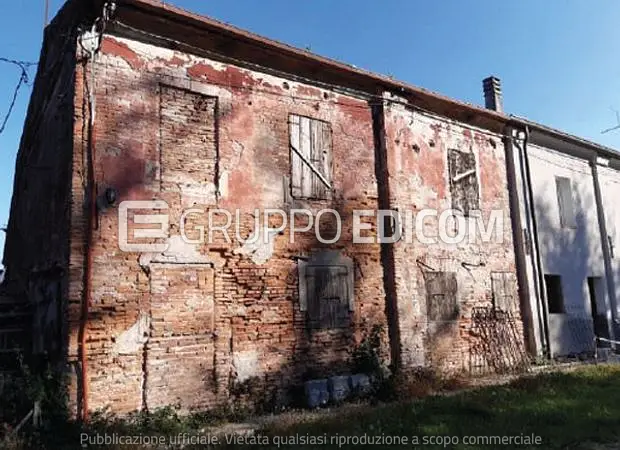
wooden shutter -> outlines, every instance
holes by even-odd
[[[458,317],[457,296],[457,286],[456,273],[452,272],[429,272],[424,275],[427,298],[427,316],[430,321],[447,321],[454,320]]]
[[[565,228],[576,228],[576,218],[573,197],[571,179],[564,177],[556,177],[556,187],[559,209],[561,226]]]
[[[327,199],[331,198],[332,174],[332,135],[330,125],[325,122],[291,114],[289,119],[291,174],[291,189],[293,197],[298,198]]]
[[[477,176],[475,155],[472,153],[467,153],[451,148],[448,152],[448,162],[450,181],[450,186],[452,201],[452,209],[460,211],[467,216],[471,210],[479,210],[479,189]]]
[[[341,266],[308,266],[306,269],[306,277],[308,301],[308,317],[311,328],[337,328],[349,325],[349,297],[347,277],[348,277],[348,271],[347,267]]]
[[[495,310],[511,313],[515,312],[517,308],[514,295],[515,291],[515,278],[512,273],[504,272],[491,272],[491,282],[493,302],[493,306]]]

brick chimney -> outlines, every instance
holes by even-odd
[[[494,110],[499,112],[503,112],[503,103],[501,87],[501,83],[500,79],[494,76],[491,76],[483,80],[483,87],[485,102],[485,106],[487,109]]]

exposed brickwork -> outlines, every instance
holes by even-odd
[[[352,245],[351,226],[352,209],[377,209],[377,185],[374,172],[374,148],[370,110],[366,102],[352,98],[343,103],[340,95],[211,61],[142,46],[125,41],[105,45],[95,70],[97,89],[96,163],[99,193],[109,186],[120,190],[122,199],[165,199],[170,206],[172,234],[178,233],[182,208],[201,207],[206,213],[189,218],[186,224],[189,236],[196,225],[206,225],[208,208],[240,209],[239,234],[246,236],[255,230],[253,208],[334,208],[343,218],[343,238],[329,248],[339,248],[355,260],[355,304],[350,327],[331,330],[310,330],[298,302],[297,259],[323,246],[311,232],[297,234],[295,243],[289,243],[289,228],[273,239],[273,254],[261,265],[237,242],[228,243],[216,232],[214,243],[200,246],[197,252],[182,246],[161,256],[120,253],[117,244],[117,213],[113,208],[101,215],[94,248],[93,299],[87,333],[92,410],[108,405],[119,411],[178,403],[187,408],[212,406],[252,390],[255,400],[284,401],[286,389],[300,383],[304,377],[348,371],[349,351],[373,323],[385,324],[383,284],[378,245]],[[334,201],[302,203],[291,199],[287,185],[290,174],[288,113],[318,118],[333,124]],[[144,314],[151,318],[146,343],[132,354],[119,353],[117,344]],[[330,216],[322,218],[322,236],[329,238]],[[75,154],[76,173],[82,172],[82,151]],[[82,196],[83,185],[74,177],[75,198]],[[73,241],[80,241],[84,229],[75,227]],[[272,226],[279,225],[280,217],[272,217]],[[199,281],[209,272],[213,281]]]
[[[492,308],[491,272],[507,272],[514,277],[515,268],[504,152],[501,136],[467,127],[430,115],[411,111],[393,102],[386,110],[386,140],[391,206],[401,212],[412,211],[414,219],[421,210],[430,208],[442,212],[452,208],[448,162],[448,149],[454,149],[474,153],[477,163],[477,176],[480,188],[480,211],[485,227],[492,211],[500,211],[503,221],[499,235],[484,243],[479,233],[472,233],[476,240],[472,242],[468,237],[459,244],[445,244],[439,239],[438,232],[441,226],[437,217],[428,217],[423,223],[424,236],[436,239],[436,244],[425,244],[414,235],[413,244],[401,242],[394,244],[395,280],[403,363],[405,367],[429,365],[443,371],[456,372],[486,370],[489,356],[472,322],[473,308]],[[427,273],[436,271],[456,273],[458,313],[442,321],[430,321],[427,309]],[[509,329],[510,342],[495,345],[517,345],[516,352],[522,353],[522,327],[519,312],[515,310],[513,318],[514,328]],[[517,286],[514,282],[511,287],[512,295],[517,299]],[[448,223],[447,230],[450,235],[455,235],[455,228]],[[471,231],[476,219],[466,218]]]
[[[72,182],[69,190],[51,202],[47,215],[66,218],[52,241],[58,248],[42,247],[43,259],[60,252],[64,272],[59,276],[68,308],[62,319],[68,333],[67,362],[79,370],[80,315],[88,260],[86,243],[89,161],[93,161],[97,195],[102,201],[107,188],[117,190],[121,200],[165,200],[171,226],[169,248],[163,252],[122,252],[119,247],[118,205],[106,208],[100,201],[92,245],[91,301],[85,329],[90,409],[110,407],[118,413],[179,403],[185,409],[204,408],[235,401],[273,405],[287,400],[288,390],[306,379],[349,372],[349,353],[374,324],[387,325],[387,316],[395,318],[389,332],[404,367],[431,366],[450,371],[471,370],[481,347],[472,322],[474,308],[492,306],[491,272],[514,273],[503,143],[499,135],[400,107],[404,99],[388,99],[381,108],[375,96],[346,94],[300,82],[296,77],[282,77],[107,34],[95,60],[76,65],[73,52],[65,72],[59,74],[72,98],[73,130],[63,137],[59,173]],[[376,210],[380,207],[417,212],[424,208],[449,209],[452,204],[447,152],[453,148],[474,153],[483,218],[494,209],[504,210],[503,242],[450,245],[400,242],[392,246],[352,243],[353,210]],[[310,327],[299,294],[299,261],[321,250],[336,250],[353,261],[353,303],[346,304],[350,316],[331,329]],[[330,158],[315,152],[334,189],[324,200],[292,199],[290,117],[317,119],[322,123],[319,149],[330,142]],[[339,242],[327,245],[318,241],[313,230],[296,233],[294,242],[289,242],[290,227],[257,245],[236,243],[234,230],[242,237],[265,232],[260,212],[266,209],[335,209],[343,220]],[[218,207],[233,212],[232,243],[216,232],[212,241],[195,246],[179,238],[181,226],[194,238]],[[428,270],[446,272],[451,297],[429,323],[427,307],[436,294],[427,295],[425,274]],[[33,271],[38,263],[17,256],[15,237],[6,265]],[[324,240],[335,235],[336,221],[327,213],[319,225]],[[60,190],[54,182],[36,187],[41,199]],[[12,221],[16,223],[28,215],[27,207],[13,205]],[[19,190],[28,171],[20,158],[15,182]],[[75,376],[71,381],[72,404],[77,402],[81,388]],[[522,334],[517,310],[515,336],[519,347]],[[182,212],[188,208],[200,209],[181,223]],[[93,129],[89,127],[91,94],[95,111]],[[456,302],[455,318],[441,321]],[[279,216],[269,217],[271,228],[281,225]],[[376,236],[375,223],[365,235]],[[427,231],[439,229],[430,219]],[[295,226],[302,227],[305,219],[298,219]],[[142,226],[132,224],[128,234]],[[70,205],[71,215],[61,215]],[[129,214],[130,223],[138,211]]]
[[[213,405],[215,392],[214,365],[214,270],[210,267],[173,264],[155,264],[151,266],[150,281],[150,319],[151,323],[150,336],[144,352],[145,363],[146,405],[150,408],[180,403],[187,407],[208,407]]]
[[[161,191],[181,192],[184,198],[198,196],[197,200],[200,204],[200,194],[214,196],[213,188],[216,182],[216,168],[217,154],[216,147],[215,112],[218,99],[163,85],[160,92],[160,169]]]

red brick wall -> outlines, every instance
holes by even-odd
[[[480,190],[480,211],[485,224],[492,210],[500,210],[503,217],[502,238],[483,243],[479,236],[472,243],[468,239],[458,244],[447,244],[438,239],[436,244],[421,243],[414,235],[411,243],[399,242],[394,245],[395,280],[403,363],[404,367],[429,366],[445,372],[476,372],[490,370],[501,360],[522,357],[522,326],[519,313],[516,281],[512,283],[509,289],[517,308],[508,324],[499,325],[501,332],[495,334],[483,324],[472,320],[475,308],[488,308],[492,306],[491,272],[508,272],[512,280],[516,279],[503,141],[501,136],[455,123],[432,115],[413,111],[399,104],[400,99],[391,99],[386,108],[385,124],[391,207],[402,212],[413,211],[413,217],[423,209],[433,209],[439,212],[452,208],[447,153],[450,148],[475,154]],[[427,298],[425,274],[434,271],[456,272],[458,315],[444,322],[430,322],[427,313]],[[425,222],[425,236],[438,238],[438,219],[428,218]],[[493,342],[480,336],[486,332],[493,336]],[[501,348],[498,355],[491,353]]]
[[[311,232],[296,236],[296,243],[289,243],[288,230],[274,238],[272,255],[263,263],[236,243],[226,243],[220,235],[217,242],[194,249],[181,245],[159,255],[120,252],[118,245],[118,220],[116,208],[101,211],[93,249],[92,302],[87,328],[91,409],[109,406],[118,412],[179,402],[186,408],[211,406],[251,392],[266,403],[282,400],[285,390],[306,378],[348,371],[348,353],[373,323],[385,324],[383,281],[378,244],[352,245],[351,209],[378,209],[371,116],[367,102],[284,79],[107,36],[95,67],[96,91],[95,169],[99,194],[109,187],[119,190],[122,200],[164,199],[170,206],[172,234],[178,234],[180,211],[186,207],[241,209],[240,230],[245,235],[254,229],[252,210],[268,208],[330,207],[340,212],[344,230],[341,240],[332,246],[355,260],[355,305],[349,329],[309,331],[298,301],[297,259],[322,246]],[[292,113],[327,121],[333,126],[334,200],[309,202],[291,201],[284,188],[290,175],[288,117]],[[74,219],[72,232],[71,303],[77,307],[81,299],[83,267],[83,221]],[[85,135],[78,119],[74,157],[73,200],[75,208],[84,200]],[[70,317],[72,336],[71,356],[77,355],[78,314],[76,309]],[[76,105],[82,105],[84,89],[81,71],[78,75]],[[207,216],[203,215],[187,225],[204,224]]]
[[[69,266],[60,282],[68,278],[68,362],[78,368],[78,344],[86,262],[85,234],[87,219],[89,93],[94,89],[95,125],[92,138],[97,195],[102,196],[107,188],[117,189],[121,200],[164,200],[169,206],[172,236],[179,235],[181,211],[194,206],[205,213],[184,223],[190,231],[206,223],[209,209],[241,210],[237,225],[243,237],[255,231],[253,209],[334,208],[344,221],[341,240],[328,246],[352,258],[355,264],[355,301],[349,328],[310,331],[298,298],[298,260],[325,246],[310,232],[298,234],[294,243],[289,242],[289,228],[258,249],[227,242],[218,234],[214,242],[194,247],[174,238],[165,253],[125,252],[120,250],[117,206],[99,211],[94,232],[91,301],[86,330],[90,410],[108,406],[119,412],[178,403],[187,408],[203,408],[239,399],[272,405],[285,400],[287,389],[308,378],[347,372],[350,351],[373,324],[386,325],[386,286],[393,282],[398,342],[404,367],[431,366],[446,372],[488,370],[493,361],[507,354],[489,355],[488,349],[512,346],[510,352],[521,352],[522,334],[518,309],[491,344],[483,338],[473,310],[492,307],[491,275],[496,272],[515,274],[502,137],[404,108],[396,98],[385,102],[384,127],[373,137],[373,122],[368,101],[283,78],[127,40],[106,36],[95,64],[77,65],[74,77],[64,72],[57,76],[75,91],[71,195],[62,195],[62,178],[36,177],[28,173],[26,154],[43,164],[49,159],[38,141],[31,144],[27,132],[20,150],[5,262],[10,270],[28,272],[40,267]],[[434,208],[440,212],[452,206],[446,157],[449,148],[465,149],[476,154],[482,215],[486,218],[494,210],[504,211],[503,242],[450,245],[400,242],[381,254],[379,244],[352,244],[352,210],[378,210],[380,185],[384,204],[403,212]],[[332,131],[334,196],[330,201],[303,201],[290,198],[289,114],[311,117],[329,123]],[[455,272],[458,283],[458,316],[446,323],[430,323],[427,316],[425,273],[429,271]],[[31,202],[50,195],[55,198],[44,211],[60,228],[37,234]],[[41,251],[17,251],[24,230],[32,230]],[[61,133],[47,135],[63,149],[69,158],[71,138]],[[385,154],[375,156],[375,137],[385,135]],[[334,231],[334,221],[325,220],[320,227],[325,238]],[[60,176],[69,170],[62,158],[53,158]],[[77,400],[78,382],[75,376],[70,384],[73,401]],[[36,195],[22,185],[27,177],[35,183]],[[384,281],[383,267],[393,268]]]

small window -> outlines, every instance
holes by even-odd
[[[564,177],[555,177],[556,187],[560,218],[560,223],[562,228],[576,228],[577,225],[571,179]]]
[[[427,301],[427,312],[428,320],[433,321],[453,321],[457,319],[458,315],[457,290],[457,284],[456,273],[452,272],[428,272],[424,275]]]
[[[496,311],[500,311],[508,313],[512,313],[517,310],[517,306],[514,295],[515,291],[515,277],[512,273],[506,272],[491,272],[491,279],[493,302],[493,306]]]
[[[548,308],[550,314],[562,314],[565,312],[562,285],[561,276],[557,275],[545,275],[544,277],[545,281],[547,298]]]
[[[477,175],[475,155],[469,152],[464,152],[451,148],[448,152],[448,163],[450,182],[450,187],[452,202],[452,209],[460,211],[466,216],[470,215],[470,212],[479,210],[479,187]]]
[[[290,115],[289,120],[290,144],[291,179],[291,191],[293,198],[304,199],[330,199],[332,192],[332,131],[329,123],[297,115]]]
[[[300,310],[306,312],[308,327],[314,329],[328,329],[348,327],[351,322],[351,313],[354,309],[354,264],[352,259],[342,255],[337,251],[325,251],[316,254],[306,261],[299,261],[299,292]]]

